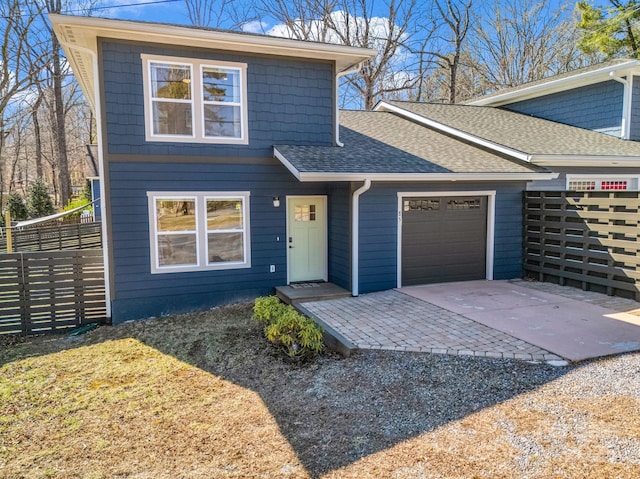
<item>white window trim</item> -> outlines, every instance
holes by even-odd
[[[164,191],[147,191],[149,219],[150,262],[152,274],[179,272],[207,271],[251,268],[250,200],[250,192],[227,191],[219,192],[186,192]],[[158,238],[156,209],[156,199],[194,199],[196,207],[196,253],[197,261],[195,265],[176,265],[160,266],[157,251]],[[208,232],[206,213],[206,200],[213,200],[242,199],[243,214],[244,262],[231,262],[208,264]]]
[[[226,144],[248,144],[248,125],[247,64],[234,62],[154,55],[141,54],[143,69],[144,104],[145,118],[145,139],[149,142],[180,142]],[[154,62],[190,66],[192,74],[191,85],[192,101],[192,135],[159,135],[153,133],[153,119],[151,78],[150,65]],[[219,137],[204,136],[204,101],[202,93],[202,76],[204,67],[213,68],[222,68],[238,70],[240,75],[240,103],[232,102],[225,102],[224,105],[233,106],[240,106],[241,122],[241,134],[239,138]]]
[[[566,190],[569,190],[570,182],[581,181],[595,181],[596,185],[594,190],[585,190],[588,191],[603,191],[607,192],[612,191],[638,191],[640,188],[640,175],[614,174],[567,174],[565,186]],[[601,182],[604,181],[627,181],[627,190],[601,190]]]

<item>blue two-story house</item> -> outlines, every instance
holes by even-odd
[[[606,153],[608,161],[628,161],[640,152],[637,144],[592,131],[548,121],[513,112],[508,116],[486,117],[497,108],[380,102],[375,112],[337,110],[338,77],[356,70],[374,54],[373,50],[182,26],[51,14],[50,21],[97,119],[108,311],[113,322],[205,308],[274,292],[274,287],[298,282],[329,281],[349,290],[354,295],[412,284],[446,281],[518,278],[522,273],[522,193],[531,181],[552,181],[560,175],[543,164],[550,158],[585,158]],[[488,124],[497,134],[486,139],[476,134]],[[508,128],[518,118],[536,120],[515,130]],[[469,108],[478,108],[476,117],[466,113]]]

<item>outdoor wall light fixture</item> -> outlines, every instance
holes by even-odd
[[[280,207],[280,201],[279,197],[275,196],[277,197],[273,197],[273,206],[277,208],[278,207]]]

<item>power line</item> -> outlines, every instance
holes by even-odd
[[[153,5],[177,2],[183,0],[156,0],[154,1],[139,3],[121,4],[109,6],[94,7],[90,8],[87,11],[104,10],[118,8]],[[75,9],[77,10],[67,10],[62,13],[71,13],[86,12],[87,10]]]
[[[156,0],[142,3],[119,4],[117,5],[105,6],[93,7],[88,9],[84,9],[66,10],[60,13],[66,14],[81,13],[85,13],[100,10],[106,10],[130,7],[145,6],[178,2],[183,0]],[[0,19],[9,20],[16,17],[27,17],[31,15],[24,12],[24,14],[9,16],[0,16]]]

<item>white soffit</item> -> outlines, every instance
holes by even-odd
[[[97,38],[104,38],[212,49],[289,57],[332,61],[336,62],[336,72],[341,72],[376,55],[376,50],[363,48],[297,40],[261,35],[212,30],[166,24],[138,22],[56,14],[49,14],[49,19],[55,32],[63,47],[75,74],[90,102],[95,98],[93,90],[93,64],[91,52],[97,53]]]

